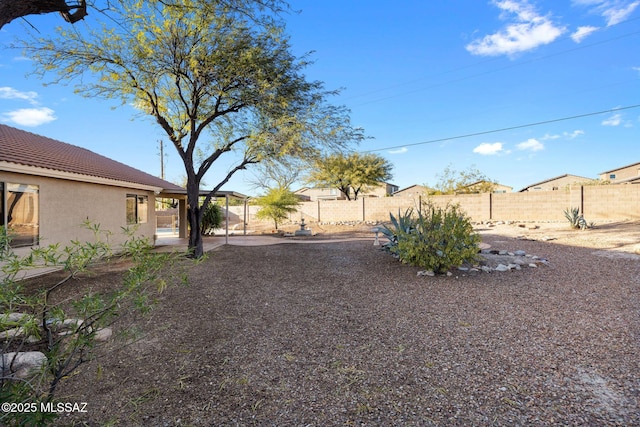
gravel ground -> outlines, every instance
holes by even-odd
[[[150,318],[138,324],[143,334],[137,342],[123,347],[117,340],[100,350],[102,358],[85,366],[58,389],[60,401],[87,402],[88,413],[63,416],[59,424],[173,426],[265,425],[290,426],[388,425],[419,426],[640,425],[640,256],[633,253],[640,240],[640,223],[625,225],[626,234],[614,225],[582,232],[570,232],[546,226],[533,230],[516,226],[479,227],[485,243],[496,249],[520,250],[549,259],[549,265],[515,271],[417,278],[418,268],[403,265],[367,241],[250,247],[226,246],[211,253],[208,260],[192,269],[190,286],[167,289]],[[92,286],[112,284],[119,274],[112,271],[92,278]]]

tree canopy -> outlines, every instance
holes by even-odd
[[[81,31],[60,29],[58,36],[23,41],[22,48],[39,66],[35,73],[42,76],[58,73],[53,82],[76,81],[76,91],[86,96],[116,99],[135,106],[160,126],[176,149],[184,165],[187,178],[190,234],[189,246],[197,256],[202,255],[202,242],[199,231],[202,214],[198,200],[200,185],[204,176],[223,154],[235,155],[236,162],[223,179],[213,187],[204,201],[205,207],[211,198],[236,172],[264,159],[285,156],[313,158],[332,151],[340,151],[362,138],[362,131],[350,125],[348,109],[328,103],[328,98],[337,92],[325,90],[322,82],[307,80],[303,71],[310,63],[307,57],[298,58],[293,55],[283,26],[275,20],[256,20],[223,2],[200,0],[173,0],[168,4],[158,1],[120,0],[113,13],[118,13],[115,26],[110,22]],[[95,79],[85,78],[94,74]]]
[[[340,153],[333,153],[316,160],[312,171],[308,174],[307,181],[311,184],[339,189],[344,193],[348,200],[356,200],[360,192],[368,187],[377,185],[391,179],[393,166],[390,162],[380,155],[370,153],[362,154],[354,152],[347,155]]]
[[[454,170],[450,164],[438,175],[438,181],[435,187],[431,189],[430,194],[460,194],[483,193],[492,192],[496,184],[492,181],[483,173],[473,165],[465,170],[459,171]]]

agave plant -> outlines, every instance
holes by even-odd
[[[390,225],[384,225],[378,229],[380,233],[389,240],[381,247],[395,254],[398,243],[398,235],[401,233],[408,233],[415,228],[415,220],[413,217],[413,208],[408,208],[402,215],[399,210],[397,218],[390,212]]]
[[[584,218],[580,213],[579,208],[568,208],[563,212],[568,221],[570,222],[571,228],[584,230],[584,229],[588,228],[588,224]]]

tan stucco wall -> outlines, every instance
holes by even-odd
[[[96,184],[87,183],[0,171],[0,181],[14,183],[38,185],[40,202],[39,210],[40,236],[40,245],[46,245],[59,242],[64,248],[71,240],[94,241],[93,233],[83,227],[83,222],[87,220],[93,223],[99,223],[102,231],[109,231],[113,233],[109,238],[110,242],[117,246],[126,239],[121,228],[126,226],[126,194],[148,195],[147,223],[139,225],[136,235],[148,237],[153,242],[155,231],[155,196],[152,191]]]

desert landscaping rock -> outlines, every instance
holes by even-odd
[[[102,329],[97,329],[95,332],[94,339],[99,342],[104,342],[109,340],[113,334],[113,332],[112,328],[100,328]]]
[[[11,378],[24,379],[28,378],[42,368],[46,360],[46,356],[42,353],[37,351],[30,351],[28,352],[11,352],[2,354],[2,357],[0,361],[0,368],[3,378]]]

